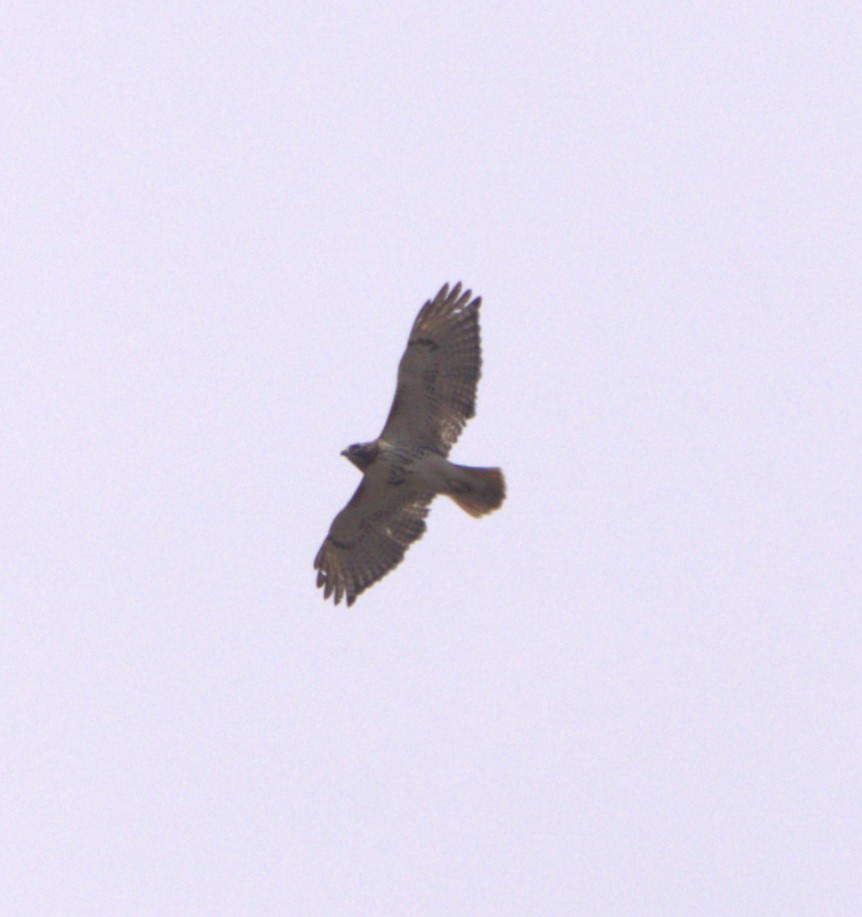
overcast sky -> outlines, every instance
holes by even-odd
[[[4,914],[857,914],[862,912],[862,437],[861,17],[851,4],[681,3],[418,4],[393,3],[7,3],[0,31],[4,137],[0,159],[2,561],[0,855]],[[446,280],[481,294],[484,365],[476,415],[452,454],[457,462],[504,467],[510,495],[501,511],[477,522],[441,498],[402,566],[347,609],[324,602],[314,585],[313,555],[359,478],[339,450],[379,433],[392,397],[398,360],[417,310]]]

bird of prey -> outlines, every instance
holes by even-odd
[[[505,480],[500,468],[479,468],[456,465],[446,458],[469,418],[474,417],[476,390],[481,368],[479,313],[481,299],[457,284],[451,290],[445,284],[434,299],[425,302],[415,321],[399,365],[395,397],[380,437],[370,442],[351,445],[341,452],[364,474],[360,484],[343,510],[336,516],[314,562],[318,587],[323,587],[326,600],[333,594],[336,606],[344,596],[348,605],[401,562],[408,547],[423,535],[430,503],[438,493],[447,495],[469,514],[478,517],[499,508],[505,498]]]

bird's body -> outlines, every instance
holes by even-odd
[[[318,572],[317,585],[324,588],[325,599],[334,592],[336,605],[345,595],[349,606],[363,590],[397,566],[410,544],[423,535],[429,505],[437,494],[449,495],[470,515],[480,516],[499,507],[505,496],[505,481],[499,468],[469,468],[448,461],[448,451],[475,410],[475,394],[481,366],[478,314],[481,299],[470,300],[470,290],[462,295],[459,283],[450,291],[445,285],[433,301],[426,302],[415,321],[406,350],[399,365],[397,390],[383,433],[374,441],[350,446],[342,452],[363,474],[363,479],[350,501],[335,519],[314,563]]]

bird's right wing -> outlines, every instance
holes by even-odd
[[[433,494],[402,493],[400,488],[386,485],[384,481],[375,481],[366,475],[349,502],[335,518],[328,534],[315,559],[314,566],[318,571],[317,586],[324,588],[324,599],[334,593],[336,606],[344,595],[348,606],[352,605],[358,595],[393,569],[401,562],[408,547],[422,536],[426,527],[425,520]]]

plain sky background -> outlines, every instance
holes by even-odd
[[[2,476],[0,876],[3,914],[857,914],[862,912],[862,510],[860,412],[862,385],[862,18],[855,3],[247,4],[6,2],[2,15],[0,446]],[[391,403],[397,363],[418,307],[446,281],[461,280],[482,296],[484,367],[476,415],[452,455],[458,462],[504,466],[510,495],[502,511],[478,522],[441,499],[403,566],[347,609],[324,602],[314,586],[313,555],[359,478],[338,451],[378,433]]]

